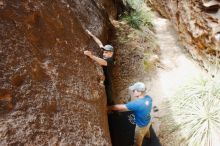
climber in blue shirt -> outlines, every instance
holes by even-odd
[[[133,91],[133,94],[137,99],[126,104],[117,104],[109,107],[110,110],[127,111],[132,111],[134,112],[136,125],[135,132],[135,145],[140,146],[142,145],[143,139],[145,136],[149,137],[149,129],[151,122],[150,123],[151,118],[150,114],[152,107],[152,99],[150,96],[146,95],[145,94],[146,89],[145,84],[141,82],[138,82],[129,87],[129,89]]]

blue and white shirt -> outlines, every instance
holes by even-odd
[[[143,97],[145,98],[141,98],[127,103],[126,106],[129,109],[127,110],[133,111],[135,116],[135,120],[136,124],[140,127],[143,127],[148,125],[151,119],[150,113],[152,108],[152,99],[151,97],[146,95],[146,96]]]

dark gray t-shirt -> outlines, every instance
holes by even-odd
[[[104,76],[105,74],[105,79],[104,84],[108,86],[111,86],[112,76],[112,68],[114,64],[114,60],[112,56],[111,58],[107,58],[105,59],[107,62],[107,66],[103,66]]]

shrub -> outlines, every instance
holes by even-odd
[[[127,0],[127,1],[129,5],[133,10],[129,13],[128,12],[124,13],[125,14],[121,16],[121,19],[126,21],[130,26],[136,29],[140,29],[141,27],[142,26],[153,27],[152,20],[153,22],[153,17],[152,13],[148,7],[146,5],[143,0]]]
[[[129,13],[131,14],[125,15],[123,16],[122,20],[124,20],[132,27],[136,29],[140,29],[141,24],[143,23],[141,17],[140,16],[140,12],[134,12],[136,11]]]
[[[220,146],[220,81],[216,78],[207,78],[199,77],[198,79],[191,81],[180,90],[177,94],[171,101],[171,108],[174,119],[177,123],[182,136],[181,139],[181,144],[191,146]]]

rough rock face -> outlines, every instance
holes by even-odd
[[[117,36],[114,38],[116,39],[112,40],[113,45],[118,49],[115,51],[115,65],[113,70],[113,74],[114,80],[113,78],[114,99],[115,103],[120,103],[118,104],[126,103],[132,99],[131,93],[132,92],[128,90],[129,86],[136,82],[140,81],[143,82],[148,82],[149,80],[149,74],[147,74],[146,64],[144,63],[148,61],[146,57],[146,55],[150,53],[152,51],[157,49],[152,47],[150,43],[154,38],[152,31],[146,28],[145,29],[144,31],[134,29],[123,21],[113,21],[113,24],[117,30],[115,35]]]
[[[220,46],[219,48],[220,34],[220,1],[216,0],[189,0],[185,1],[181,0],[148,0],[149,3],[164,16],[172,21],[176,29],[179,33],[181,41],[185,47],[192,55],[196,59],[208,70],[212,72],[215,65],[217,59],[219,61]]]
[[[95,43],[85,32],[86,28],[90,30],[104,42],[108,41],[108,33],[111,26],[107,14],[104,10],[101,2],[90,0],[55,0],[51,1],[47,0],[23,0],[25,1],[0,0],[0,85],[0,145],[76,145],[80,146],[85,145],[111,145],[107,122],[106,109],[106,100],[103,83],[103,75],[102,68],[96,64],[90,59],[82,54],[84,50],[93,48],[94,53],[100,54],[100,50]]]

